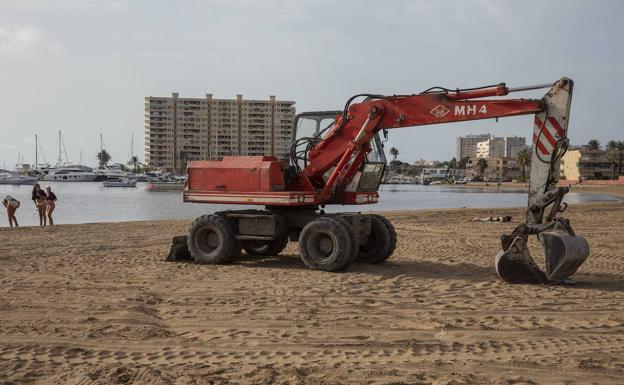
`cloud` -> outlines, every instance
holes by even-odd
[[[128,4],[126,0],[48,0],[5,0],[0,2],[0,9],[4,8],[4,9],[20,11],[40,11],[63,10],[86,10],[96,8],[117,10],[127,8]]]
[[[45,54],[49,53],[56,54],[60,51],[60,45],[55,42],[51,39],[40,29],[32,25],[26,24],[18,24],[12,23],[10,24],[0,24],[0,58],[25,58],[35,57],[41,54]]]

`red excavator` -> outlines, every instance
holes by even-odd
[[[379,263],[391,257],[397,242],[396,232],[390,221],[381,215],[353,213],[324,213],[326,204],[360,205],[377,203],[379,186],[387,166],[380,135],[395,128],[534,114],[533,145],[526,220],[509,235],[501,235],[502,249],[495,258],[496,271],[503,280],[512,283],[544,283],[569,279],[590,254],[587,241],[574,233],[568,220],[559,216],[568,206],[562,201],[569,188],[558,186],[560,159],[568,147],[567,131],[573,84],[571,79],[563,78],[552,84],[510,88],[504,84],[457,90],[435,87],[418,94],[394,95],[359,94],[350,98],[342,111],[309,112],[297,115],[289,160],[282,160],[268,156],[248,156],[226,157],[218,161],[190,161],[187,166],[188,177],[183,195],[186,202],[265,206],[263,210],[232,210],[201,216],[193,222],[186,237],[176,237],[170,254],[188,253],[198,263],[211,264],[226,263],[240,256],[243,249],[250,255],[270,256],[279,254],[290,241],[298,241],[301,259],[307,268],[326,271],[341,270],[353,262]],[[543,246],[545,262],[544,272],[531,257],[527,243],[530,235],[536,235]],[[510,93],[549,88],[543,99],[482,99],[489,97],[501,97]]]

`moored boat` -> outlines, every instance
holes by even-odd
[[[2,173],[0,176],[0,184],[5,185],[34,185],[38,181],[36,177],[32,176],[21,175],[13,173]]]
[[[106,181],[103,182],[103,186],[106,187],[136,187],[136,186],[138,182],[135,180],[131,180],[127,178],[111,178]]]
[[[92,169],[82,166],[75,166],[71,167],[59,167],[54,169],[50,169],[48,174],[44,175],[42,179],[44,181],[71,182],[92,182],[106,179],[105,175],[99,175],[93,172]]]

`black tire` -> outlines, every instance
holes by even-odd
[[[243,243],[243,248],[249,255],[266,256],[275,256],[282,252],[286,247],[289,241],[288,229],[284,219],[279,215],[276,220],[277,221],[276,230],[279,233],[276,239],[269,241],[260,241],[248,240]]]
[[[299,239],[299,246],[301,258],[306,267],[313,270],[330,271],[336,271],[342,269],[348,264],[351,257],[351,237],[349,232],[341,222],[333,218],[328,217],[313,220],[306,225],[301,232]]]
[[[205,264],[220,264],[229,262],[234,258],[237,250],[240,254],[240,246],[236,240],[233,227],[230,221],[225,217],[218,215],[205,215],[196,219],[192,224],[190,228],[187,242],[189,251],[196,263]]]
[[[339,217],[334,217],[343,224],[349,233],[351,241],[351,255],[348,262],[345,266],[346,267],[357,260],[359,249],[359,238],[354,228],[349,220],[343,217],[337,216]]]
[[[394,227],[385,218],[378,215],[367,215],[371,222],[371,232],[368,237],[361,242],[359,246],[358,261],[373,264],[382,262],[389,258],[392,254],[396,246],[396,234],[394,231]]]
[[[385,217],[380,215],[375,215],[384,222],[390,232],[390,246],[386,252],[386,257],[382,260],[374,263],[376,263],[381,262],[387,260],[394,252],[396,248],[397,244],[397,234],[394,225],[392,224],[390,220]]]

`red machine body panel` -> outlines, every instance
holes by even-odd
[[[285,191],[284,163],[276,158],[268,156],[243,156],[239,157],[225,157],[219,161],[189,161],[187,167],[187,181],[184,191],[184,201],[199,203],[237,204],[284,206],[303,206],[319,204],[318,193],[312,190],[308,191]],[[378,192],[345,193],[345,204],[365,204],[378,203]]]
[[[276,158],[268,156],[241,156],[233,157],[229,156],[220,161],[189,161],[187,168],[188,175],[186,190],[193,191],[226,193],[231,192],[267,192],[284,191],[285,187],[284,170],[284,163]]]

